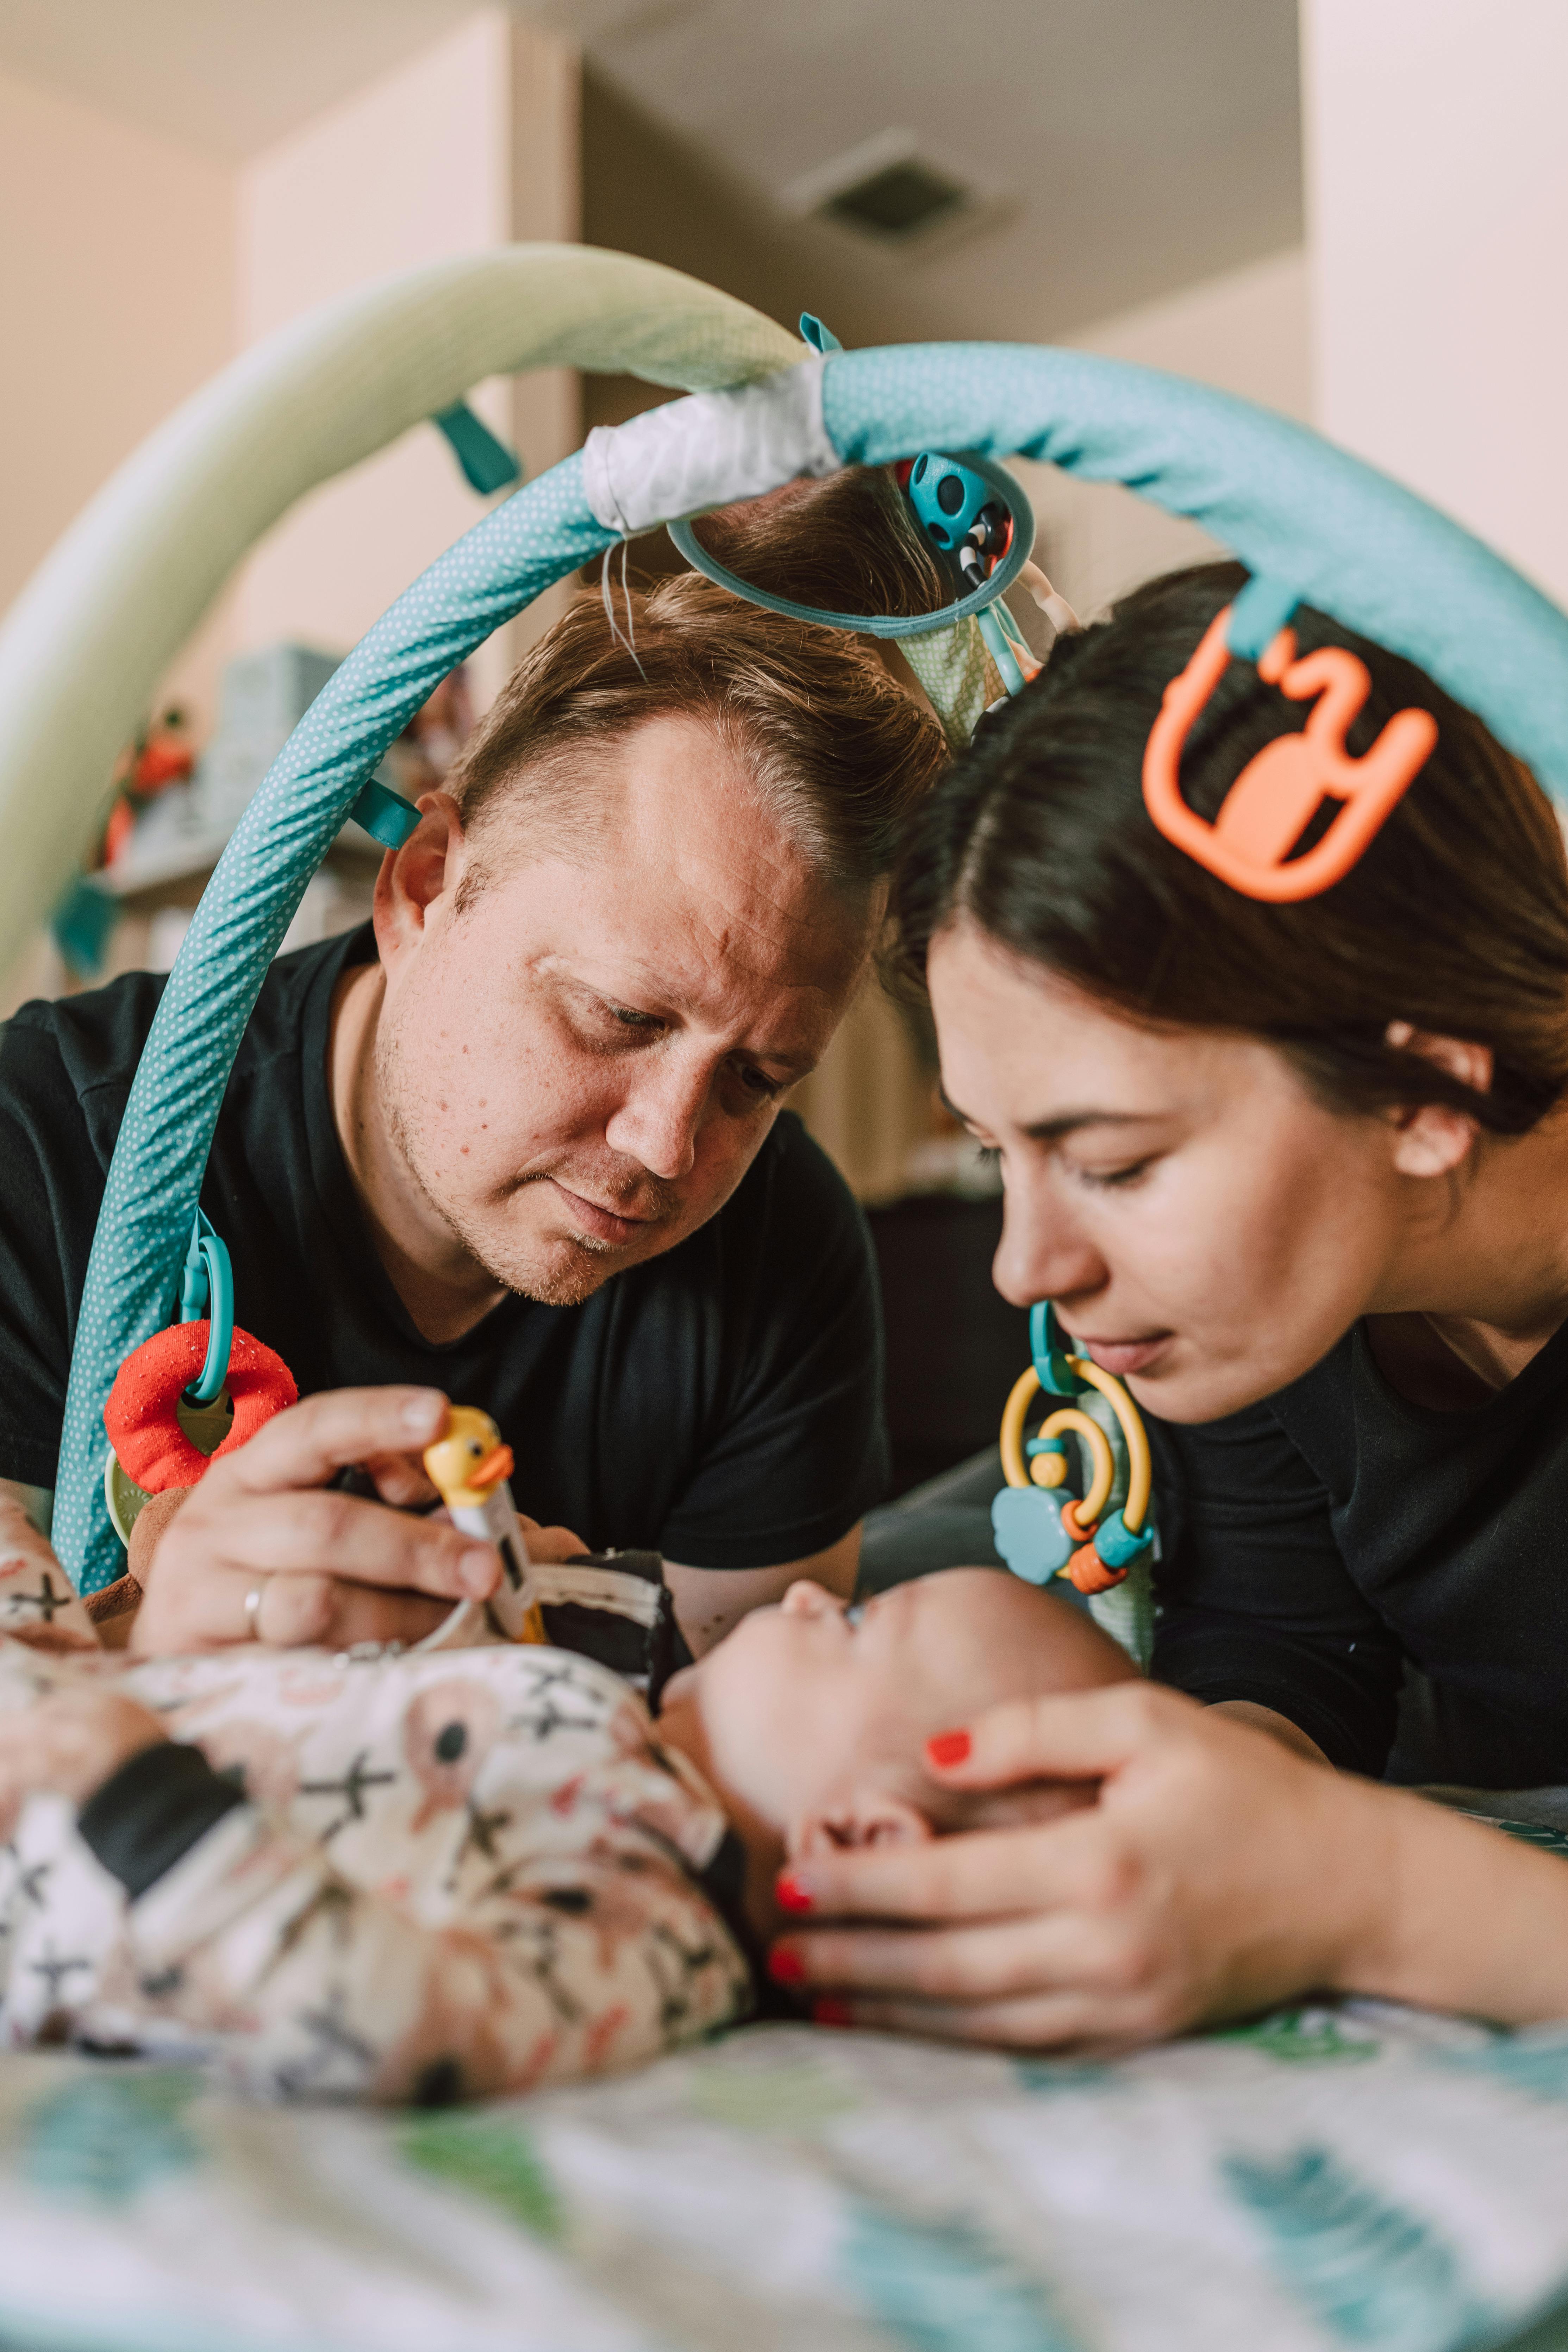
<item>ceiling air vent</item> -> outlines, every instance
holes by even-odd
[[[820,209],[835,220],[878,235],[901,237],[923,231],[967,200],[965,188],[914,157],[907,161],[885,166],[829,198]]]
[[[892,254],[921,254],[995,216],[999,205],[994,191],[981,191],[973,179],[949,159],[931,157],[908,131],[891,129],[796,180],[781,194],[781,205],[797,219],[816,219],[850,232]]]

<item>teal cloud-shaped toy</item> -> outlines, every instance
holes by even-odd
[[[1076,1547],[1061,1522],[1061,1504],[1056,1494],[1036,1487],[1005,1487],[996,1494],[991,1509],[994,1544],[1012,1572],[1033,1584],[1044,1585],[1068,1563]]]

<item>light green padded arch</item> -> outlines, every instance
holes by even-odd
[[[0,973],[14,959],[79,866],[114,764],[167,668],[237,562],[299,498],[455,403],[485,376],[552,366],[632,373],[658,385],[696,392],[752,382],[799,361],[802,343],[750,307],[677,271],[625,255],[570,245],[520,245],[455,258],[382,279],[317,309],[241,357],[178,410],[110,479],[49,555],[0,627]]]

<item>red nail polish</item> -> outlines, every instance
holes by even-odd
[[[834,1997],[822,1997],[814,2001],[811,2008],[812,2021],[820,2025],[831,2027],[847,2027],[853,2022],[850,2006],[845,2000]]]
[[[795,1874],[785,1873],[780,1874],[775,1882],[775,1899],[782,1909],[794,1913],[805,1913],[812,1910],[814,1898],[810,1891]]]
[[[792,1986],[805,1981],[805,1964],[798,1954],[786,1947],[776,1947],[769,1954],[767,1962],[768,1973],[776,1983]]]
[[[945,1732],[933,1737],[926,1742],[926,1754],[931,1763],[940,1769],[952,1768],[968,1759],[972,1748],[972,1738],[967,1730],[960,1729]]]

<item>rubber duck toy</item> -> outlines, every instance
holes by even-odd
[[[445,1433],[424,1451],[423,1463],[454,1524],[465,1533],[496,1547],[503,1565],[503,1582],[487,1605],[500,1630],[514,1641],[542,1643],[547,1639],[535,1599],[529,1555],[509,1483],[514,1462],[512,1448],[503,1443],[493,1419],[476,1407],[451,1406]]]

